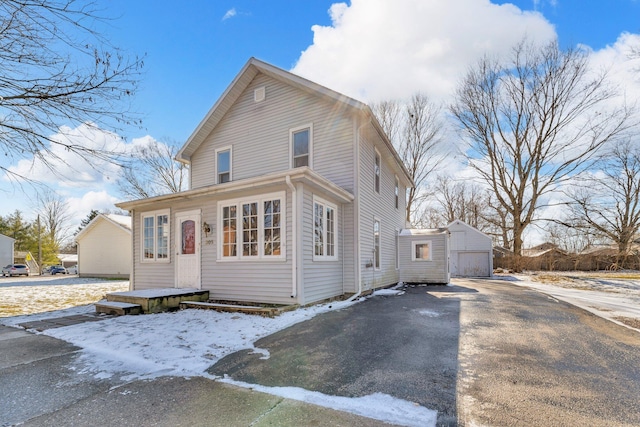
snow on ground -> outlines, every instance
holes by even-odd
[[[236,313],[221,313],[209,310],[185,310],[168,313],[115,317],[96,322],[88,322],[71,326],[45,330],[43,334],[67,341],[82,348],[77,364],[73,369],[94,374],[98,378],[119,377],[126,381],[155,378],[161,376],[202,376],[288,398],[348,412],[391,423],[409,426],[435,426],[437,412],[404,400],[380,393],[356,398],[333,396],[294,387],[270,387],[234,382],[229,379],[216,378],[204,372],[224,356],[243,349],[250,349],[266,358],[270,357],[268,350],[253,347],[255,341],[324,312],[345,308],[362,300],[334,302],[286,312],[274,318]],[[83,294],[93,288],[102,289],[114,283],[75,278],[75,280],[59,280],[55,285],[44,280],[22,280],[23,287],[5,282],[8,286],[0,288],[21,295],[44,286],[53,294],[65,294],[73,288]],[[54,312],[46,312],[23,316],[0,317],[0,324],[15,326],[21,323],[55,317],[95,312],[93,305],[84,305]],[[403,294],[402,290],[381,290],[373,295],[393,296]],[[119,285],[128,288],[128,281]]]
[[[186,310],[169,313],[117,317],[65,327],[46,330],[44,334],[67,341],[83,349],[75,370],[94,373],[99,378],[117,376],[129,380],[154,378],[160,376],[197,376],[212,377],[204,371],[223,357],[239,350],[250,349],[268,359],[270,353],[265,349],[255,348],[254,343],[261,338],[327,311],[341,309],[359,301],[323,304],[284,313],[277,317],[271,318],[235,313],[222,313],[206,310]],[[495,276],[521,286],[536,289],[553,297],[580,306],[601,316],[629,326],[629,319],[640,322],[640,275],[630,277],[559,274]],[[83,304],[99,300],[105,292],[128,290],[128,282],[113,282],[87,279],[42,277],[0,280],[0,301],[23,301],[35,314],[20,317],[9,314],[0,307],[0,323],[13,327],[23,322],[95,311],[93,305],[83,305],[54,312],[37,313],[38,306],[28,301],[28,295],[47,296],[46,310],[56,306],[55,297],[65,300],[64,306]],[[217,378],[218,380],[288,398],[299,400],[388,422],[410,426],[434,426],[437,412],[391,396],[378,394],[356,398],[337,397],[292,387],[266,387]],[[391,297],[404,293],[400,287],[377,291],[372,295]],[[425,316],[435,316],[432,312],[426,310],[419,313]],[[93,301],[85,301],[91,295],[97,295]],[[78,302],[74,304],[74,293],[78,294]]]
[[[621,325],[640,331],[640,274],[636,273],[603,272],[597,273],[573,272],[554,272],[552,273],[523,274],[504,276],[496,276],[517,285],[534,289],[552,297],[572,304]]]
[[[0,318],[5,317],[23,315],[64,309],[93,303],[103,298],[107,293],[128,290],[129,282],[120,280],[112,281],[101,279],[94,279],[80,278],[76,276],[57,275],[53,276],[10,277],[0,277]]]

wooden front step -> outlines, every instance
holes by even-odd
[[[135,304],[112,301],[102,301],[95,304],[96,313],[100,313],[112,315],[136,315],[142,313],[142,308],[139,304]]]
[[[136,304],[140,306],[143,313],[156,313],[175,310],[179,308],[181,302],[186,301],[193,301],[200,302],[209,300],[209,291],[186,288],[163,288],[161,289],[153,289],[133,291],[108,293],[106,297],[108,302],[118,302],[123,303]]]
[[[269,307],[265,307],[242,305],[227,304],[203,302],[184,301],[180,303],[180,308],[184,309],[189,308],[211,309],[212,310],[227,312],[238,312],[250,314],[258,314],[264,316],[273,317],[285,311],[295,308],[297,306]]]

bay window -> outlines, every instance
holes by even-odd
[[[285,257],[284,244],[284,209],[285,193],[276,193],[249,200],[232,200],[220,202],[219,207],[219,217],[221,218],[218,235],[219,253],[218,260],[276,259]]]

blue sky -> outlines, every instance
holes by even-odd
[[[120,135],[126,144],[134,144],[149,138],[184,142],[247,60],[253,56],[366,102],[394,98],[402,98],[420,90],[445,103],[465,69],[486,52],[502,54],[524,36],[543,42],[557,36],[563,46],[582,44],[592,49],[598,65],[621,67],[625,71],[616,74],[619,81],[636,85],[628,92],[638,100],[640,82],[633,81],[625,55],[630,45],[640,43],[640,0],[581,1],[577,0],[520,0],[516,1],[480,0],[356,0],[346,3],[317,0],[192,0],[180,2],[141,0],[98,0],[106,15],[115,18],[103,31],[110,41],[132,55],[146,55],[143,79],[133,107],[143,115],[144,129],[125,129]],[[98,176],[88,172],[79,182],[74,175],[63,182],[57,178],[34,172],[34,177],[46,182],[66,198],[77,222],[92,209],[113,209],[113,203],[121,199],[113,185],[118,171],[111,170],[108,176]],[[2,179],[0,189],[11,196],[0,204],[0,216],[21,209],[29,219],[32,215],[31,205],[12,195],[20,192]]]

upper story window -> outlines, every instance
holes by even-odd
[[[399,181],[397,176],[395,176],[395,208],[398,209],[399,207]]]
[[[141,262],[169,262],[169,238],[170,234],[169,217],[169,210],[162,210],[164,211],[146,212],[141,214],[142,234],[142,245]]]
[[[220,184],[225,183],[231,181],[231,147],[223,148],[216,151],[216,169],[217,183]]]
[[[337,259],[337,207],[327,201],[314,197],[313,203],[314,235],[314,245],[313,260],[333,260]]]
[[[376,218],[374,220],[373,236],[374,240],[373,254],[374,256],[373,262],[375,270],[379,270],[381,266],[381,254],[380,252],[381,248],[380,237],[381,239],[380,232],[380,220]]]
[[[276,259],[285,257],[284,244],[284,205],[285,197],[284,193],[276,193],[265,195],[257,199],[224,201],[219,204],[219,214],[221,219],[219,227],[219,254],[218,259],[222,260],[245,259]]]
[[[374,188],[375,192],[380,193],[380,186],[381,164],[381,158],[380,153],[379,153],[376,148],[375,152],[374,167]]]
[[[294,168],[305,166],[312,167],[312,146],[313,148],[312,140],[313,136],[312,125],[301,126],[290,130],[290,135],[291,167]]]

